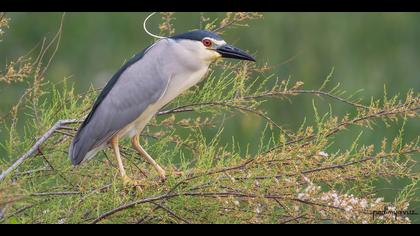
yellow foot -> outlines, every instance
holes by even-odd
[[[174,176],[179,177],[183,176],[184,174],[184,172],[183,171],[179,171],[173,170],[171,174]]]
[[[123,182],[126,187],[133,187],[137,189],[137,190],[141,192],[144,190],[142,188],[143,184],[142,186],[142,181],[140,181],[134,180],[127,176],[123,176],[122,179],[123,177]]]
[[[166,173],[159,173],[160,178],[161,182],[165,182],[167,180]]]
[[[172,166],[174,167],[171,167],[169,171],[171,176],[178,177],[184,176],[186,174],[182,171],[179,171],[176,167]]]
[[[157,170],[158,173],[162,182],[165,182],[167,178],[166,175],[166,173],[162,168],[158,167]]]

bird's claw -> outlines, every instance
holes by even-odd
[[[157,171],[160,177],[161,182],[165,182],[167,180],[166,173],[162,168],[158,168]]]
[[[182,171],[178,171],[174,170],[173,172],[172,170],[172,175],[178,177],[180,177],[186,174]]]
[[[134,180],[127,176],[124,176],[123,179],[124,186],[132,188],[134,188],[140,192],[144,191],[143,190],[142,185],[143,187],[143,185],[141,181]]]

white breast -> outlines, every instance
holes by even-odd
[[[155,103],[149,106],[142,114],[142,115],[133,122],[118,133],[119,138],[122,138],[126,136],[133,137],[140,134],[146,125],[155,114],[163,107],[178,96],[193,86],[200,82],[208,70],[208,66],[203,66],[202,68],[192,73],[186,74],[175,74],[170,80],[165,91],[159,100]]]

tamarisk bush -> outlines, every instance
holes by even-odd
[[[144,182],[143,193],[124,187],[118,177],[116,162],[108,149],[93,160],[76,168],[72,167],[67,157],[68,148],[78,126],[90,109],[99,90],[93,88],[83,94],[76,94],[71,84],[66,80],[58,84],[46,83],[45,75],[59,45],[64,21],[51,42],[45,41],[37,58],[23,57],[10,65],[18,76],[8,76],[9,70],[0,75],[1,87],[12,83],[27,83],[28,89],[8,114],[1,118],[1,132],[7,133],[8,138],[0,142],[8,156],[0,157],[0,223],[410,223],[413,216],[406,214],[378,214],[385,209],[390,212],[409,211],[410,205],[418,204],[417,186],[419,174],[415,169],[419,151],[419,139],[404,140],[405,123],[419,118],[420,100],[419,94],[412,90],[401,96],[388,96],[367,101],[358,96],[351,96],[332,82],[333,69],[319,88],[307,88],[302,81],[290,79],[282,80],[272,73],[269,62],[263,64],[220,62],[213,66],[204,81],[178,98],[158,113],[142,134],[144,146],[169,172],[168,181],[161,183],[151,167],[140,158],[126,141],[122,146],[122,153],[131,176],[135,176]],[[265,123],[263,132],[254,134],[260,139],[257,150],[249,150],[232,137],[232,143],[222,143],[225,120],[241,117],[247,116]],[[296,131],[274,121],[274,115],[265,110],[265,104],[274,103],[284,107],[293,106],[293,100],[300,96],[312,96],[313,107]],[[361,134],[347,146],[331,149],[338,135],[344,135],[353,130],[368,129],[375,133],[382,121],[387,129],[400,124],[400,133],[392,139],[379,137],[381,145],[360,142]],[[227,13],[226,19],[212,20],[202,15],[200,25],[204,28],[221,32],[233,27],[246,27],[249,21],[260,19],[263,15],[255,13]],[[394,179],[404,179],[406,184],[391,202],[385,200],[375,184],[380,180],[390,181]],[[175,32],[172,13],[162,13],[161,34]],[[349,111],[343,115],[336,115],[333,108],[340,105],[347,107]],[[17,132],[16,127],[19,122],[24,122],[24,133]],[[329,108],[327,112],[321,111],[319,101]],[[205,135],[205,130],[215,130],[214,136]],[[6,15],[0,14],[1,23]],[[170,174],[181,171],[182,175]]]

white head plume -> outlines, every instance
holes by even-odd
[[[155,14],[157,12],[155,12],[151,13],[148,17],[147,16],[143,23],[143,27],[146,33],[155,38],[162,39],[167,37],[160,36],[153,34],[147,30],[146,24],[149,18]]]

